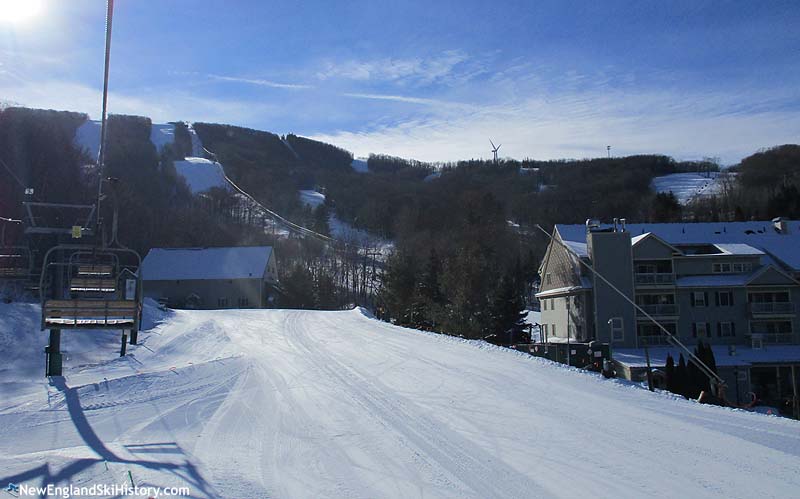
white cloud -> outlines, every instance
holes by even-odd
[[[356,93],[343,93],[342,95],[346,97],[371,100],[386,101],[424,105],[425,106],[432,106],[438,108],[446,108],[466,110],[477,110],[477,107],[467,104],[436,99],[409,96],[386,94]]]
[[[286,89],[308,89],[315,88],[311,85],[290,83],[281,83],[263,79],[256,79],[236,77],[209,74],[208,77],[215,80],[239,83],[244,83],[273,88]]]
[[[715,155],[727,163],[733,163],[763,147],[796,141],[800,131],[800,113],[772,110],[767,106],[751,105],[749,110],[737,104],[742,96],[659,92],[624,93],[605,90],[601,92],[547,95],[487,106],[469,114],[443,106],[435,106],[435,115],[424,118],[411,118],[398,124],[366,127],[361,131],[342,131],[315,135],[317,139],[336,144],[362,156],[372,153],[383,153],[429,161],[451,161],[461,159],[491,157],[489,138],[503,143],[504,153],[510,157],[546,159],[604,156],[606,145],[611,145],[613,154],[663,153],[682,159],[692,159]]]
[[[180,89],[174,90],[140,92],[135,95],[123,92],[110,91],[108,99],[109,113],[138,115],[150,117],[154,122],[162,122],[179,120],[200,121],[211,121],[227,123],[252,124],[271,115],[278,115],[281,111],[276,105],[257,101],[247,101],[209,98],[194,95]],[[100,118],[102,93],[100,89],[78,83],[47,80],[21,83],[0,80],[0,94],[7,100],[28,107],[84,112],[95,118]]]
[[[445,82],[449,79],[459,77],[458,67],[469,61],[467,55],[458,49],[444,52],[432,57],[398,58],[383,58],[365,61],[353,60],[341,62],[327,62],[322,70],[317,72],[317,77],[322,80],[338,78],[360,81],[399,82],[406,82],[423,85],[439,82]]]

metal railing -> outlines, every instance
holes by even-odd
[[[657,334],[655,335],[642,335],[638,336],[639,344],[641,346],[647,345],[649,346],[653,346],[668,345],[668,336],[661,334]]]
[[[673,284],[675,280],[674,274],[670,273],[635,273],[635,280],[636,284],[654,285],[663,284]]]
[[[749,344],[754,339],[760,339],[762,344],[766,345],[769,344],[787,344],[794,343],[795,337],[794,333],[751,333],[746,340]]]
[[[751,314],[790,314],[794,313],[794,304],[791,302],[762,302],[758,303],[750,303],[749,306]]]
[[[637,315],[642,316],[646,313],[655,316],[671,316],[679,314],[679,306],[676,304],[638,304],[643,311],[637,310]]]

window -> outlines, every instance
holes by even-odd
[[[550,301],[550,310],[554,310],[555,308],[555,298],[551,298]]]
[[[547,339],[548,333],[548,326],[547,324],[543,324],[541,325],[542,329],[542,335],[540,335],[540,341],[544,341]]]
[[[227,308],[228,306],[228,298],[218,298],[218,308]]]
[[[552,336],[556,337],[557,336],[556,329],[556,324],[551,324],[551,332]]]
[[[693,325],[693,338],[710,338],[709,332],[708,323],[704,322],[694,322]]]
[[[730,307],[734,305],[733,295],[733,291],[717,291],[716,294],[716,306]]]
[[[610,319],[609,323],[611,331],[611,335],[612,341],[624,341],[624,333],[623,320],[619,317],[614,318]]]
[[[717,262],[712,264],[712,269],[714,273],[741,273],[750,272],[752,269],[752,263],[746,262],[725,263],[721,262]]]
[[[713,263],[712,268],[713,272],[716,273],[730,273],[732,272],[732,268],[730,263]]]
[[[250,306],[249,305],[249,299],[246,297],[240,297],[238,300],[238,306],[241,308]]]
[[[717,337],[735,337],[735,324],[731,322],[721,322],[717,324]]]
[[[543,299],[542,302],[542,310],[545,311],[547,310],[547,299]]]
[[[546,282],[548,285],[552,284],[552,277],[551,273],[546,273]]]
[[[656,273],[656,266],[653,264],[647,264],[639,263],[637,264],[636,265],[636,273],[645,274],[652,273]]]
[[[707,307],[707,292],[692,292],[691,298],[692,306],[695,307]]]

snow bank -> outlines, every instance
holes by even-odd
[[[175,161],[174,164],[177,172],[186,180],[189,187],[193,193],[204,192],[214,187],[229,189],[230,188],[224,176],[223,170],[219,164],[213,161],[199,157],[187,157],[182,161]]]
[[[308,205],[312,208],[315,208],[325,203],[325,195],[316,191],[312,190],[300,190],[299,193],[300,197],[300,201],[304,204]]]

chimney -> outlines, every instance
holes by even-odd
[[[625,232],[626,228],[626,218],[621,218],[620,220],[621,226],[620,232]]]
[[[785,235],[789,235],[789,227],[788,220],[783,217],[777,217],[772,220],[775,231],[781,234]]]

